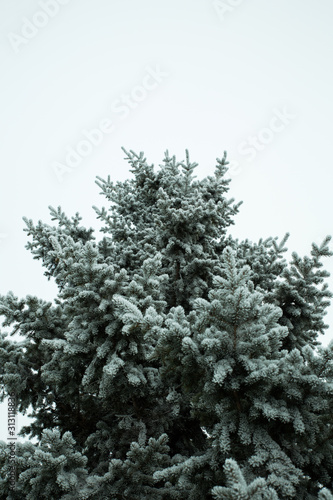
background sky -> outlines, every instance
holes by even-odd
[[[230,196],[243,203],[230,231],[233,236],[254,241],[276,235],[280,241],[286,232],[290,232],[287,259],[293,250],[302,256],[310,253],[312,242],[321,243],[326,235],[333,234],[332,162],[331,145],[333,110],[332,32],[333,4],[331,0],[220,0],[139,0],[0,0],[0,153],[1,171],[0,194],[0,295],[12,290],[16,296],[34,295],[51,301],[57,293],[55,285],[44,276],[42,267],[25,248],[27,240],[22,216],[52,224],[47,206],[60,207],[70,216],[80,212],[85,226],[99,227],[92,205],[100,207],[106,204],[94,179],[98,176],[116,181],[132,177],[121,147],[145,152],[149,163],[161,164],[166,149],[180,161],[185,158],[185,149],[189,150],[191,160],[198,162],[196,175],[200,178],[213,174],[217,158],[227,150],[230,167]],[[7,404],[0,405],[0,439],[6,439]],[[333,308],[331,304],[325,321],[331,326],[322,340],[325,345],[333,338]],[[325,259],[325,268],[333,275],[333,258]],[[18,415],[18,430],[27,418]],[[326,280],[333,291],[333,276]]]

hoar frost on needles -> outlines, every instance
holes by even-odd
[[[29,241],[27,247],[44,266],[46,276],[57,284],[59,291],[53,304],[32,296],[20,300],[11,292],[0,298],[0,313],[4,318],[3,325],[22,336],[21,342],[14,342],[3,332],[0,338],[1,400],[9,393],[16,393],[19,411],[25,413],[32,407],[32,423],[21,431],[23,435],[36,437],[37,445],[29,441],[17,444],[16,457],[17,481],[15,490],[9,490],[9,446],[0,442],[0,498],[177,500],[226,499],[332,499],[333,452],[332,411],[333,344],[322,348],[318,337],[328,329],[323,320],[332,295],[324,280],[330,274],[322,268],[322,258],[331,255],[328,235],[321,245],[312,244],[311,256],[300,257],[294,251],[290,264],[283,258],[288,232],[278,244],[276,237],[257,242],[235,240],[228,232],[241,204],[225,197],[229,189],[226,155],[218,160],[214,175],[198,181],[193,174],[197,164],[191,162],[187,151],[185,161],[179,162],[167,152],[158,172],[148,164],[144,155],[124,150],[134,178],[117,183],[100,178],[96,181],[108,203],[108,208],[94,208],[104,233],[97,240],[92,229],[83,228],[79,214],[70,218],[60,209],[49,208],[54,226],[25,219]]]

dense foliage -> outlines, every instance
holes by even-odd
[[[107,210],[94,207],[102,226],[100,239],[95,239],[94,230],[81,227],[79,214],[69,219],[61,210],[50,209],[54,226],[25,219],[31,253],[44,264],[46,277],[54,279],[60,291],[53,304],[32,296],[20,300],[11,292],[0,298],[0,314],[4,316],[3,326],[21,334],[23,340],[15,343],[3,332],[0,338],[0,377],[3,401],[7,394],[16,394],[20,413],[32,408],[32,422],[21,434],[37,438],[38,444],[27,441],[16,446],[17,489],[10,490],[9,445],[0,441],[0,493],[2,499],[126,499],[130,500],[313,499],[332,500],[333,458],[332,412],[333,408],[333,344],[324,349],[318,339],[327,327],[323,320],[331,295],[324,280],[330,274],[322,268],[322,257],[331,255],[328,236],[320,246],[313,244],[310,256],[300,257],[295,251],[289,264],[283,257],[288,234],[278,243],[275,237],[254,243],[235,239],[227,233],[241,204],[225,197],[229,189],[226,155],[218,161],[214,175],[197,181],[187,152],[185,162],[178,162],[167,153],[157,173],[142,155],[125,151],[134,178],[116,183],[98,178],[97,182],[108,202]]]

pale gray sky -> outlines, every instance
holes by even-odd
[[[196,174],[199,178],[213,173],[216,159],[226,150],[232,164],[229,196],[244,201],[231,232],[234,236],[255,241],[261,237],[278,236],[280,240],[288,230],[291,234],[288,243],[289,253],[309,254],[312,242],[321,243],[327,234],[332,234],[332,173],[331,144],[333,109],[332,34],[333,3],[329,0],[280,0],[276,1],[258,0],[140,0],[0,0],[0,51],[1,69],[0,116],[1,206],[0,235],[0,295],[11,290],[20,297],[30,294],[52,301],[57,288],[43,276],[43,268],[24,247],[27,241],[22,216],[51,223],[47,205],[61,206],[69,216],[80,211],[85,225],[98,227],[92,205],[106,205],[94,182],[96,175],[122,181],[130,175],[121,147],[145,152],[149,161],[159,165],[166,149],[181,161],[189,148],[191,160],[199,162]],[[6,439],[6,407],[4,403],[0,408],[0,439]],[[333,306],[326,319],[331,328],[323,340],[324,345],[333,338]],[[326,259],[325,268],[333,274],[333,259]],[[333,277],[327,281],[333,291]],[[19,427],[25,422],[19,415]]]

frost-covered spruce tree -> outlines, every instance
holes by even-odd
[[[283,257],[288,234],[278,244],[275,237],[254,243],[235,239],[227,232],[241,204],[226,198],[228,187],[226,154],[217,164],[214,175],[198,181],[193,174],[196,165],[188,159],[181,163],[167,153],[159,171],[155,172],[143,156],[124,150],[134,178],[116,183],[98,178],[97,182],[110,205],[106,208],[94,208],[101,222],[103,237],[95,238],[93,229],[82,228],[80,215],[70,218],[59,209],[50,208],[54,226],[25,219],[31,241],[27,245],[36,259],[42,260],[46,276],[57,283],[59,292],[53,304],[31,296],[19,300],[12,292],[0,298],[0,312],[4,318],[3,325],[22,335],[22,341],[14,342],[2,332],[0,339],[1,398],[15,392],[20,412],[32,411],[33,422],[21,434],[37,438],[37,446],[28,441],[17,445],[17,489],[10,490],[9,446],[0,442],[0,498],[169,500],[234,499],[332,499],[333,451],[332,413],[333,344],[323,349],[318,339],[327,327],[323,320],[331,295],[323,281],[329,274],[322,269],[322,257],[331,255],[328,236],[320,246],[313,244],[310,258],[294,255],[290,265]]]

